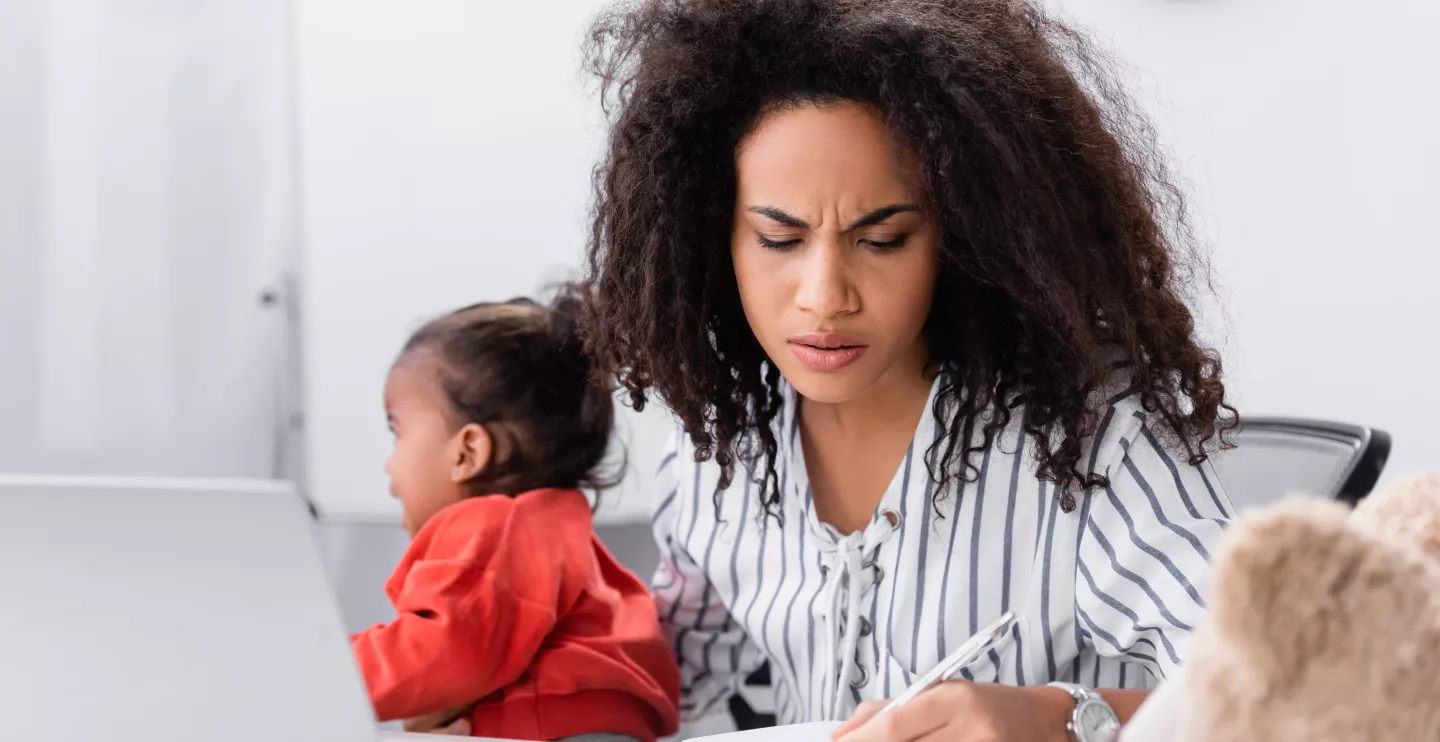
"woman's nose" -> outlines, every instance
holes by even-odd
[[[801,309],[822,318],[828,318],[858,311],[858,295],[848,276],[847,260],[844,249],[836,239],[830,238],[811,244],[802,257],[800,283],[797,294],[797,303]]]

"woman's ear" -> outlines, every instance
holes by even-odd
[[[455,461],[451,475],[452,481],[457,484],[463,484],[472,481],[486,469],[491,462],[493,454],[493,440],[488,430],[482,424],[470,423],[463,426],[456,436],[456,448]]]

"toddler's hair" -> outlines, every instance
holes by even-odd
[[[614,485],[619,477],[601,470],[615,420],[613,391],[594,373],[577,330],[583,301],[571,286],[564,287],[548,307],[526,298],[472,305],[433,320],[413,334],[400,356],[433,352],[443,391],[459,424],[483,424],[494,441],[493,461],[472,485],[475,494],[516,494],[540,488],[582,488],[598,491]]]

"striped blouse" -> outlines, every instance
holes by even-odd
[[[776,422],[784,524],[762,518],[752,478],[739,470],[717,513],[713,499],[719,470],[712,461],[696,463],[687,437],[677,431],[662,462],[652,521],[662,557],[653,586],[664,626],[681,663],[685,718],[705,717],[737,691],[744,678],[769,661],[780,723],[845,719],[859,701],[892,697],[1004,611],[1014,611],[1019,622],[1003,643],[963,673],[968,679],[1026,686],[1064,679],[1093,687],[1146,688],[1182,664],[1190,634],[1205,613],[1202,583],[1232,507],[1209,463],[1196,468],[1172,451],[1133,393],[1111,397],[1087,455],[1091,470],[1107,474],[1111,486],[1078,498],[1074,513],[1060,510],[1053,486],[1036,478],[1032,442],[1021,434],[1023,407],[980,458],[978,476],[933,503],[936,491],[923,459],[938,433],[930,405],[868,528],[848,536],[819,521],[814,512],[796,425],[794,390],[786,388],[786,407]]]

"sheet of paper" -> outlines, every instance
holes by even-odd
[[[830,733],[842,724],[839,722],[817,722],[716,735],[691,739],[686,742],[740,742],[830,742]]]
[[[1183,734],[1188,722],[1188,707],[1189,699],[1185,674],[1181,672],[1174,677],[1161,683],[1141,706],[1119,736],[1119,742],[1183,742]]]

